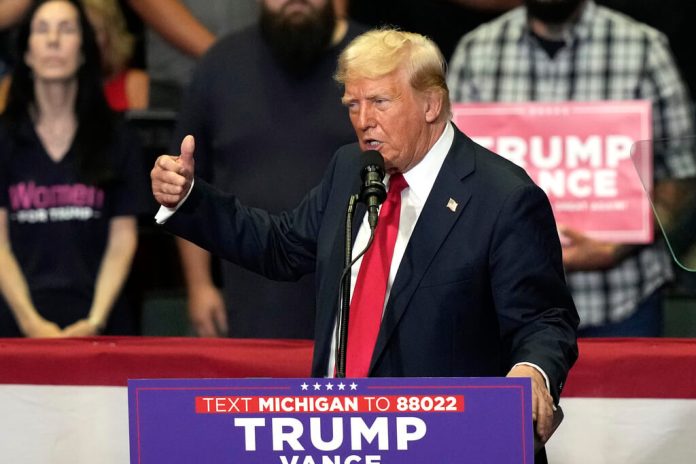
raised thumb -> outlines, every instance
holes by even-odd
[[[190,168],[193,166],[194,160],[195,141],[193,135],[187,135],[182,141],[180,148],[180,153],[179,162],[186,168]]]

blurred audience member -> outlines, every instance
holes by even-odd
[[[14,25],[21,20],[23,16],[31,5],[32,0],[0,0],[0,31]]]
[[[10,40],[12,29],[22,18],[31,4],[31,0],[0,0],[0,114],[4,110],[9,83],[9,79],[8,75],[12,67],[11,44],[12,40]]]
[[[30,6],[32,0],[0,0],[0,33],[3,33],[17,24],[22,18]],[[9,71],[7,64],[10,60],[9,54],[3,42],[0,48],[0,77]]]
[[[693,51],[691,47],[694,40],[693,26],[696,21],[696,2],[680,0],[597,0],[598,3],[626,14],[659,30],[667,36],[676,61],[692,96],[696,93],[696,63],[693,59]]]
[[[23,57],[13,71],[7,107],[0,121],[0,288],[4,301],[0,301],[0,336],[56,337],[93,335],[100,333],[133,333],[133,322],[122,291],[137,244],[136,216],[147,199],[146,182],[137,145],[130,133],[109,108],[103,96],[98,49],[93,31],[78,0],[38,0],[18,29],[18,56]]]
[[[341,91],[332,78],[340,51],[363,30],[355,24],[336,17],[331,0],[261,0],[262,10],[258,24],[219,40],[199,64],[181,112],[174,140],[181,140],[186,133],[196,135],[197,174],[223,190],[234,191],[243,202],[277,213],[295,206],[309,189],[318,183],[333,151],[343,144],[356,141],[347,114],[340,103]],[[196,332],[201,336],[218,336],[228,334],[235,337],[312,338],[314,323],[314,295],[313,276],[306,276],[296,283],[271,281],[230,263],[223,263],[224,301],[212,278],[209,253],[184,240],[180,241],[189,301],[189,311]]]
[[[116,0],[82,0],[86,12],[91,24],[94,29],[101,54],[102,70],[104,77],[104,89],[107,101],[113,110],[120,111],[144,109],[148,107],[148,74],[141,70],[129,67],[133,55],[134,39],[127,29],[125,19]]]
[[[165,108],[178,109],[183,90],[189,82],[196,62],[209,48],[217,38],[229,32],[236,31],[253,24],[257,16],[258,0],[128,0],[130,6],[141,18],[148,27],[146,41],[146,52],[147,70],[150,77],[150,106],[154,108]]]
[[[333,0],[334,11],[337,18],[348,18],[348,12],[350,0]]]
[[[0,115],[4,111],[6,103],[7,95],[10,85],[10,80],[9,75],[0,78]]]
[[[434,40],[446,58],[449,57],[461,36],[482,23],[491,20],[502,12],[519,5],[521,0],[354,0],[345,0],[348,5],[349,16],[355,20],[368,25],[395,25],[405,30],[423,33]]]
[[[694,125],[690,97],[677,69],[664,35],[648,26],[589,0],[524,0],[524,5],[473,31],[462,38],[451,61],[448,81],[453,101],[515,102],[522,101],[582,101],[644,99],[653,101],[653,132],[655,140],[667,139],[666,143],[656,144],[654,153],[655,195],[666,205],[675,204],[685,180],[696,175],[696,164],[692,153],[682,139],[693,135]],[[590,239],[579,231],[561,227],[565,240],[563,258],[568,280],[580,317],[580,336],[659,336],[662,332],[662,303],[664,286],[673,278],[670,258],[658,233],[656,242],[648,246],[608,243]]]

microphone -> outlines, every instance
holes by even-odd
[[[361,164],[361,174],[362,184],[359,196],[360,201],[366,204],[368,208],[368,220],[370,228],[374,230],[377,224],[378,218],[378,207],[386,198],[386,188],[382,180],[384,176],[384,160],[381,154],[375,150],[370,150],[362,153]]]

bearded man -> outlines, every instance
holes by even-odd
[[[355,140],[350,122],[340,102],[340,90],[332,78],[339,52],[364,29],[336,16],[331,0],[262,0],[258,24],[221,38],[205,55],[198,66],[184,101],[173,140],[178,141],[186,134],[194,134],[196,141],[197,175],[223,190],[235,192],[246,204],[277,212],[293,207],[310,188],[318,182],[335,148]],[[221,264],[224,297],[214,282],[209,253],[180,238],[178,242],[188,293],[188,310],[195,332],[200,336],[224,336],[262,338],[312,338],[314,323],[314,297],[313,276],[306,276],[297,282],[273,282],[227,262]],[[179,149],[177,141],[173,153]]]
[[[667,140],[654,146],[655,190],[669,208],[683,183],[696,174],[696,163],[691,151],[683,149],[683,141],[693,134],[692,112],[689,95],[677,69],[664,34],[590,0],[524,0],[524,5],[473,31],[462,38],[452,58],[448,79],[453,101],[465,102],[580,101],[644,99],[653,102],[653,135],[655,140]],[[591,239],[578,231],[560,227],[564,236],[563,261],[567,277],[580,318],[579,336],[660,336],[662,331],[662,295],[665,287],[673,277],[669,256],[658,232],[654,243],[644,246],[610,243]]]

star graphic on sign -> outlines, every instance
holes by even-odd
[[[333,385],[332,383],[329,383],[325,384],[326,391],[327,390],[333,390]]]
[[[321,386],[318,382],[313,385],[315,391],[316,390],[320,390],[321,388]]]
[[[338,389],[342,391],[345,390],[345,384],[341,382],[341,383],[338,384]]]
[[[357,386],[359,386],[354,382],[350,384],[350,389],[353,390],[357,390]]]
[[[304,381],[302,385],[301,383],[301,389],[304,391],[308,390],[308,384],[305,382]]]

